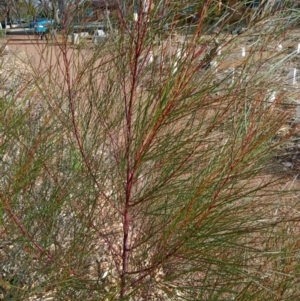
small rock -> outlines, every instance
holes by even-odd
[[[282,44],[278,44],[276,48],[277,51],[282,51],[283,49],[283,48]]]
[[[104,279],[107,277],[109,272],[107,271],[105,271],[101,278]]]
[[[282,162],[282,165],[288,168],[290,168],[294,165],[290,162]]]
[[[10,51],[8,46],[7,45],[3,46],[5,45],[1,45],[0,51],[1,53],[1,55],[5,55],[9,54]]]
[[[5,45],[4,49],[4,53],[7,54],[11,51],[10,50],[8,46],[9,45]]]
[[[277,131],[276,136],[279,137],[284,137],[289,134],[290,130],[291,130],[290,126],[286,125],[283,126]]]

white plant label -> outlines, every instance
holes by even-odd
[[[300,122],[300,105],[297,105],[296,108],[296,121],[299,122]]]
[[[149,51],[149,53],[148,64],[152,64],[154,61],[153,51]]]
[[[271,94],[270,98],[269,99],[270,104],[274,102],[276,98],[276,93],[274,90]]]
[[[246,56],[246,52],[245,47],[242,47],[241,50],[241,56],[244,57]]]
[[[216,61],[211,61],[210,65],[212,69],[216,72],[217,72],[218,62]]]
[[[292,68],[289,73],[288,76],[288,81],[290,85],[294,85],[296,84],[297,70],[296,68]]]
[[[74,45],[79,44],[79,34],[77,33],[73,33],[73,43]]]

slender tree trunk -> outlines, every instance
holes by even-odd
[[[52,4],[54,19],[54,20],[56,24],[60,24],[59,10],[58,6],[58,2],[54,1],[53,0]]]
[[[10,28],[12,28],[12,25],[10,21],[10,7],[8,7],[6,12],[6,16],[7,22],[6,20],[6,25],[7,27],[9,23],[10,24]]]

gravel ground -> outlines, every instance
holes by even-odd
[[[58,56],[59,44],[55,43],[38,40],[35,36],[17,35],[7,36],[7,45],[10,53],[4,53],[4,73],[0,74],[0,80],[7,82],[5,89],[10,89],[10,85],[15,84],[15,80],[10,82],[10,78],[3,80],[1,77],[5,75],[5,68],[17,70],[17,75],[20,79],[31,71],[28,65],[32,64],[32,67],[41,72],[45,69],[57,64],[57,60],[62,60],[61,56]],[[300,145],[297,134],[299,131],[297,128],[293,138],[283,150],[284,155],[279,158],[275,163],[277,172],[285,171],[293,177],[300,172]],[[282,53],[279,53],[279,56],[285,56],[296,49],[297,42],[297,32],[293,32],[289,37],[282,41]],[[232,61],[226,62],[219,66],[219,71],[238,65],[242,57],[242,53],[240,45],[238,45],[235,52],[232,57]],[[298,61],[292,61],[285,64],[282,76],[284,81],[289,68],[300,68]],[[276,40],[273,45],[268,45],[263,53],[257,53],[258,57],[262,55],[267,57],[276,50]],[[32,296],[31,301],[49,301],[55,299],[50,292],[42,297]],[[286,131],[283,135],[290,131],[295,130],[295,125],[290,124],[281,130]],[[245,53],[249,50],[252,42],[245,43]],[[109,259],[103,262],[101,268],[106,269],[107,262],[113,261]],[[76,51],[73,47],[68,50],[68,55],[72,55]],[[41,59],[41,54],[47,50],[51,50]],[[108,275],[104,273],[100,278],[103,279]],[[94,270],[92,274],[99,276]],[[116,225],[116,232],[118,226]],[[13,250],[11,247],[11,254]],[[80,60],[77,62],[80,64]]]

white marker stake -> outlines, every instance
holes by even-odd
[[[296,52],[297,52],[298,55],[300,52],[300,43],[298,43]]]
[[[79,34],[77,33],[73,33],[72,38],[72,44],[76,45],[79,44]]]
[[[295,117],[296,121],[296,122],[300,122],[300,105],[297,105],[296,108],[296,119]]]
[[[182,49],[178,49],[176,53],[176,56],[178,60],[180,59],[184,59],[186,57],[186,53],[182,51],[184,50]]]
[[[244,57],[246,56],[246,52],[245,47],[242,47],[241,50],[241,56]]]
[[[178,64],[180,61],[181,60],[184,58],[185,58],[186,54],[185,52],[184,54],[182,49],[177,49],[175,58],[174,67],[172,74],[175,74],[177,72],[178,68]]]
[[[175,74],[177,72],[178,68],[178,61],[180,60],[181,54],[181,50],[179,49],[177,49],[176,54],[176,56],[174,64],[174,68],[172,74]]]
[[[295,67],[293,70],[293,77],[292,84],[295,85],[296,84],[296,80],[297,70]]]
[[[211,60],[210,65],[213,70],[213,71],[217,73],[218,62],[216,61],[212,61]]]
[[[272,103],[275,101],[276,97],[276,93],[277,92],[273,91],[270,97],[269,102]]]
[[[288,81],[290,85],[295,85],[296,83],[297,70],[296,68],[292,68],[289,73],[288,76]]]
[[[135,12],[133,15],[133,18],[136,23],[138,20],[138,13]]]
[[[277,47],[277,51],[282,51],[283,47],[282,44],[279,44]]]
[[[154,62],[154,58],[152,50],[151,52],[150,50],[149,55],[148,64],[152,64]]]
[[[174,64],[174,68],[172,74],[175,74],[176,73],[178,68],[177,67],[177,63],[178,65],[177,60]]]
[[[267,107],[271,106],[276,99],[276,92],[274,91],[269,94],[270,96],[268,97],[266,107]],[[269,90],[268,92],[270,92]]]

